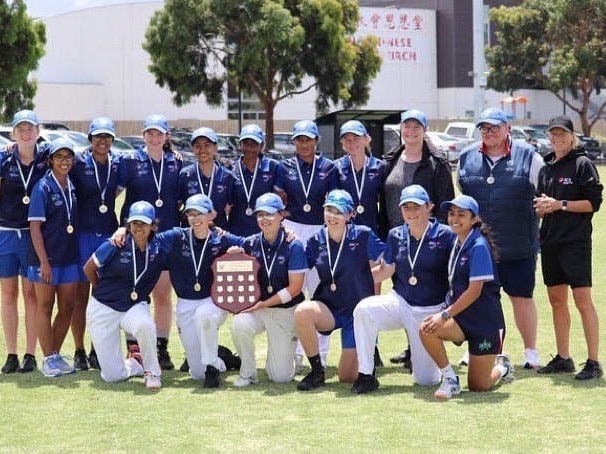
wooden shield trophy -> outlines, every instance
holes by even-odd
[[[259,300],[261,292],[257,280],[258,271],[260,266],[256,259],[242,252],[240,253],[228,253],[216,259],[212,265],[214,276],[213,284],[211,288],[211,296],[215,305],[229,312],[236,314],[251,307]]]

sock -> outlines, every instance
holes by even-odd
[[[312,369],[312,371],[322,371],[323,369],[320,356],[321,355],[317,354],[313,356],[309,356],[308,359]]]
[[[448,364],[445,368],[441,369],[441,373],[443,378],[450,378],[454,379],[456,378],[456,374],[454,370],[450,364]]]

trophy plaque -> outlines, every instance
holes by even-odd
[[[260,266],[256,259],[244,253],[228,253],[216,259],[212,265],[212,269],[214,274],[214,278],[211,290],[211,296],[215,305],[229,312],[236,314],[253,306],[259,299],[261,294],[257,279],[258,271]]]

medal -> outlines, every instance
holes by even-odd
[[[308,202],[310,190],[312,185],[315,172],[316,163],[316,159],[314,156],[312,164],[312,168],[309,181],[306,187],[302,173],[300,168],[299,159],[301,158],[295,157],[296,168],[303,193],[305,197],[306,202],[303,207],[303,211],[308,214],[311,210],[311,206]]]
[[[412,286],[416,286],[418,282],[417,278],[413,275],[408,279],[408,283]]]
[[[145,248],[145,266],[139,275],[137,272],[137,265],[136,248],[134,240],[131,234],[131,253],[133,265],[133,290],[130,295],[131,301],[138,301],[139,296],[136,290],[136,285],[140,280],[147,270],[149,261],[149,247],[147,242]]]
[[[106,178],[105,185],[102,190],[101,186],[101,182],[99,178],[99,173],[95,159],[91,155],[91,158],[94,170],[96,183],[100,193],[101,203],[97,210],[102,214],[108,213],[108,208],[105,202],[105,196],[109,183],[111,175],[111,154],[108,159],[107,168],[107,174]]]
[[[196,282],[193,287],[196,292],[199,292],[201,289],[201,285],[197,282]]]
[[[163,206],[163,202],[162,199],[158,198],[155,202],[155,206],[159,208]]]
[[[244,165],[240,159],[239,164],[238,168],[243,190],[245,194],[247,206],[245,213],[248,216],[252,216],[254,210],[250,207],[251,199],[256,178],[259,165],[259,158],[257,158],[254,171],[252,177],[250,187],[247,187],[244,175],[242,168]]]
[[[311,205],[308,203],[306,203],[303,207],[303,211],[307,213],[309,213],[311,210]]]
[[[130,294],[130,297],[132,301],[137,301],[138,297],[138,296],[137,292],[133,290]]]
[[[368,157],[365,157],[364,163],[362,168],[361,181],[358,185],[358,180],[352,158],[349,156],[350,165],[354,184],[355,184],[356,193],[358,200],[358,205],[356,208],[356,212],[361,215],[365,212],[365,209],[361,202],[362,195],[364,188],[366,174],[366,170],[368,163]]]
[[[29,198],[26,194],[22,199],[22,203],[25,205],[28,205],[30,202],[30,196]]]
[[[253,209],[251,207],[247,207],[245,211],[245,214],[248,216],[252,216],[253,212]]]
[[[160,173],[158,178],[156,174],[153,161],[149,157],[152,174],[157,191],[157,199],[155,202],[155,206],[159,208],[163,206],[163,202],[161,198],[161,189],[163,177],[164,159],[164,152],[162,152],[160,163]]]
[[[267,292],[270,294],[273,293],[273,288],[270,284],[267,288]]]
[[[108,209],[108,208],[105,204],[101,204],[98,209],[99,212],[103,214],[107,213]]]
[[[280,241],[275,249],[275,252],[268,266],[268,260],[265,252],[265,248],[263,244],[264,240],[262,236],[260,242],[263,264],[268,280],[268,284],[267,291],[270,295],[274,291],[273,287],[271,283],[271,276],[272,270],[276,260],[278,253],[283,241],[285,236],[284,232],[281,232]]]
[[[491,174],[488,178],[487,176],[486,182],[491,185],[494,184],[495,180],[495,179]]]
[[[356,208],[356,212],[359,214],[363,214],[365,210],[364,206],[360,205],[359,204]]]
[[[51,170],[50,174],[52,178],[56,184],[63,199],[65,206],[67,221],[67,225],[66,229],[68,234],[72,234],[74,232],[74,228],[71,223],[71,216],[73,208],[72,192],[73,188],[71,181],[67,176],[67,196],[61,185],[55,175]]]
[[[202,267],[202,263],[206,248],[209,242],[208,235],[205,240],[199,259],[200,260],[196,260],[195,253],[193,238],[193,230],[190,228],[188,232],[189,246],[191,252],[191,256],[194,269],[196,282],[193,287],[196,292],[198,292],[201,290],[201,286],[199,282],[199,274]],[[207,233],[210,235],[210,232]]]
[[[330,286],[330,291],[335,292],[337,288],[335,281],[335,273],[340,257],[348,232],[347,225],[342,235],[342,236],[336,256],[333,263],[331,252],[330,241],[331,241],[329,235],[328,228],[325,228],[326,245],[328,262],[330,274],[331,274],[332,282]]]
[[[333,282],[332,284],[331,282],[330,289],[333,293],[334,292],[337,290],[337,285]]]
[[[72,234],[74,232],[74,228],[71,224],[69,225],[68,225],[66,229],[68,234]]]
[[[426,235],[429,229],[431,224],[428,222],[423,234],[420,239],[417,248],[415,252],[414,257],[411,258],[411,253],[410,228],[408,227],[406,232],[407,248],[407,257],[410,268],[411,275],[408,280],[409,285],[416,286],[418,282],[417,278],[414,274],[414,268],[421,249]]]
[[[27,206],[30,202],[30,198],[27,194],[27,191],[32,174],[34,169],[34,165],[32,164],[28,174],[27,179],[25,177],[22,170],[20,160],[18,156],[16,156],[17,163],[16,164],[20,177],[22,183],[24,187],[25,194],[22,199],[22,203]],[[18,149],[16,151],[18,154]]]

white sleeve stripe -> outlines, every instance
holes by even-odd
[[[94,253],[91,257],[98,268],[101,268],[103,266],[99,261],[96,255]]]
[[[46,218],[44,217],[28,217],[28,221],[38,221],[45,222],[46,220]]]
[[[289,270],[288,271],[289,274],[298,274],[305,273],[309,270],[306,268],[305,269]]]
[[[494,280],[494,275],[485,275],[481,276],[477,276],[471,277],[470,276],[469,281],[490,281]]]

